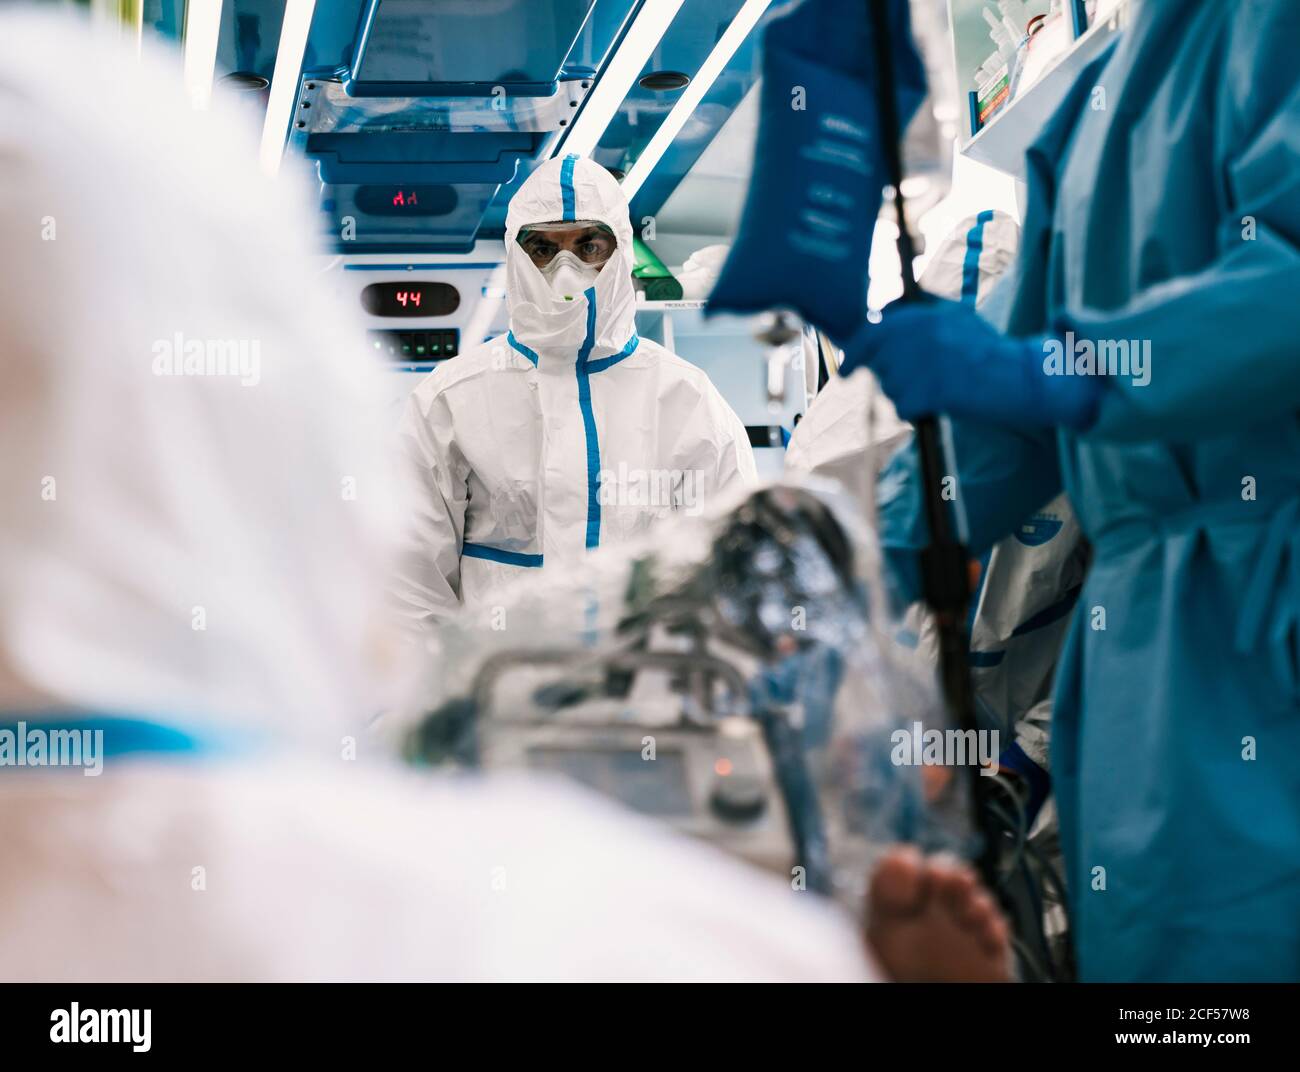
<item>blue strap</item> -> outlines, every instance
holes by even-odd
[[[543,564],[543,554],[530,554],[505,550],[485,545],[467,542],[462,544],[461,556],[528,568],[540,568]]]
[[[979,261],[983,246],[983,234],[986,223],[992,220],[994,215],[993,210],[986,210],[978,214],[976,222],[967,234],[966,252],[963,264],[962,288],[960,298],[962,303],[973,307],[977,303],[979,284]]]
[[[1051,625],[1071,612],[1081,594],[1082,583],[1068,590],[1062,598],[1019,625],[1012,633],[1012,637],[1019,637]]]
[[[576,200],[573,182],[574,166],[577,159],[577,155],[569,154],[562,162],[560,181],[563,210],[562,221],[576,221]]]
[[[512,331],[508,331],[507,338],[508,344],[514,349],[526,358],[536,367],[538,364],[539,358],[536,352],[525,346],[516,339]]]
[[[587,316],[586,335],[578,356],[576,367],[579,404],[583,421],[586,443],[588,507],[585,546],[590,549],[599,546],[601,518],[599,495],[600,481],[600,466],[598,436],[591,402],[589,356],[594,345],[597,314],[596,292],[593,286],[585,291],[587,302]]]
[[[1081,593],[1082,584],[1072,588],[1059,600],[1031,617],[1016,627],[1012,634],[1013,638],[1024,636],[1055,623],[1068,614],[1074,607]],[[1001,664],[1006,655],[1006,649],[991,651],[979,651],[971,650],[968,655],[969,665],[973,668],[992,668]]]

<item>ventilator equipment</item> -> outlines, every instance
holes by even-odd
[[[721,516],[680,520],[667,544],[595,555],[584,577],[516,593],[505,631],[447,628],[437,638],[440,666],[458,668],[454,675],[431,673],[425,697],[438,698],[405,739],[407,755],[420,762],[485,769],[518,768],[563,773],[725,850],[816,890],[858,905],[875,853],[899,839],[960,851],[970,848],[962,797],[925,786],[921,768],[891,763],[896,733],[917,725],[942,726],[942,709],[927,667],[902,660],[875,632],[866,573],[870,546],[841,493],[817,484],[764,488]]]

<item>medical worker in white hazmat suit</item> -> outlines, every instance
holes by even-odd
[[[509,332],[463,352],[432,373],[414,390],[399,429],[406,473],[418,490],[411,545],[403,557],[396,594],[404,616],[418,624],[444,618],[462,604],[483,606],[490,593],[526,570],[572,563],[590,549],[640,536],[655,520],[679,511],[697,512],[718,496],[756,483],[755,463],[745,428],[702,370],[635,332],[632,234],[626,198],[614,176],[593,161],[571,155],[546,161],[525,181],[509,205],[505,230]]]

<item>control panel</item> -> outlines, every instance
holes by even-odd
[[[378,354],[397,362],[434,362],[459,355],[460,333],[458,328],[432,331],[412,330],[372,330],[367,333],[372,349]]]
[[[794,853],[792,835],[770,759],[757,722],[739,717],[728,717],[707,725],[651,725],[608,722],[585,724],[565,721],[555,724],[510,722],[486,719],[479,724],[481,761],[483,768],[531,769],[560,774],[617,800],[632,809],[662,819],[683,833],[712,843],[760,867],[788,876]]]

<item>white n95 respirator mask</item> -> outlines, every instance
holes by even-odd
[[[555,255],[546,266],[540,269],[556,298],[565,301],[573,300],[594,284],[599,273],[599,268],[585,264],[572,252],[565,250]]]

